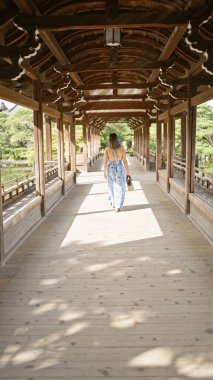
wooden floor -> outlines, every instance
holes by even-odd
[[[131,158],[131,169],[134,179],[135,191],[127,193],[125,205],[120,213],[115,213],[107,202],[107,189],[99,164],[90,173],[81,173],[78,178],[78,185],[53,211],[2,269],[0,276],[0,379],[44,380],[83,379],[99,380],[105,378],[113,379],[174,380],[184,379],[213,380],[213,250],[209,243],[155,182],[153,173],[143,172],[136,160]]]

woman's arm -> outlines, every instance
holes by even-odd
[[[129,167],[127,161],[125,150],[123,148],[122,158],[124,166],[126,171],[126,175],[130,175],[129,171]]]
[[[104,177],[107,178],[106,172],[107,164],[107,163],[109,159],[109,157],[108,152],[106,147],[104,154]]]

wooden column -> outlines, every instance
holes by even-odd
[[[88,152],[89,164],[91,166],[92,157],[91,156],[91,129],[89,125],[88,126],[88,146],[87,144],[88,148]]]
[[[87,128],[85,124],[83,126],[83,159],[84,171],[87,171]]]
[[[47,161],[52,161],[52,133],[51,122],[51,118],[47,116],[45,117],[46,127],[46,157]]]
[[[92,161],[94,164],[94,127],[92,127],[90,128],[91,140],[91,149]]]
[[[163,125],[163,164],[164,168],[166,168],[167,154],[167,123],[164,122]]]
[[[136,129],[134,129],[134,155],[136,158]]]
[[[3,212],[2,197],[1,180],[1,164],[0,167],[0,265],[1,267],[4,259],[4,238],[3,221]]]
[[[181,114],[181,146],[180,157],[182,158],[186,158],[186,114],[185,112]]]
[[[70,126],[71,130],[70,132],[71,136],[71,172],[72,170],[75,174],[74,175],[74,181],[76,184],[76,142],[75,125],[73,119]]]
[[[62,194],[66,193],[65,192],[65,174],[64,155],[64,137],[63,120],[63,116],[61,113],[61,117],[57,119],[57,139],[58,157],[58,176],[62,181]]]
[[[161,137],[162,139],[161,121],[157,120],[159,119],[157,117],[156,130],[156,181],[159,181],[159,176],[158,169],[159,171],[162,167],[162,161],[161,156],[162,144]]]
[[[140,127],[139,130],[139,159],[141,162],[142,150],[142,127]]]
[[[186,135],[186,161],[185,184],[185,214],[189,213],[190,209],[189,194],[194,192],[194,187],[195,165],[195,151],[196,129],[196,106],[192,107],[191,104],[191,99],[196,93],[196,86],[194,82],[194,78],[190,78],[190,81],[188,89],[188,99],[187,112]]]
[[[34,131],[34,137],[35,159],[35,166],[36,188],[36,194],[42,197],[41,206],[41,213],[43,217],[45,214],[45,179],[44,156],[44,150],[43,127],[43,123],[42,104],[43,103],[39,102],[39,110],[33,111]],[[39,81],[33,81],[33,98],[38,101],[41,97],[41,89]]]
[[[143,158],[143,164],[144,166],[145,154],[145,128],[143,125],[142,130],[142,144]]]
[[[146,170],[149,170],[150,168],[150,131],[149,127],[151,127],[147,124],[145,127],[145,156],[146,166]]]
[[[71,168],[71,150],[70,143],[71,145],[70,138],[70,125],[71,124],[67,123],[65,125],[65,159],[67,164],[68,162],[68,169],[70,172]]]
[[[173,165],[174,145],[174,117],[170,114],[170,110],[172,106],[172,102],[170,97],[169,99],[168,104],[168,122],[167,141],[167,192],[171,191],[170,190],[170,186],[169,179],[173,177]]]

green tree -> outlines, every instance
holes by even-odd
[[[133,130],[130,129],[126,123],[107,123],[106,127],[101,133],[101,146],[104,150],[108,144],[108,137],[110,133],[115,133],[117,134],[119,139],[122,143],[123,144],[125,149],[131,153],[133,138]]]

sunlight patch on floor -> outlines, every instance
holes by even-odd
[[[174,353],[170,348],[158,347],[151,349],[133,358],[129,361],[129,366],[132,367],[166,367],[172,364]]]
[[[61,249],[76,244],[81,245],[96,244],[103,246],[131,242],[163,236],[162,231],[145,195],[139,181],[134,181],[134,191],[130,192],[126,192],[125,204],[120,213],[116,213],[111,207],[107,197],[108,193],[107,188],[107,182],[103,183],[93,184],[90,189],[88,194],[82,202],[74,221],[67,233],[61,245]],[[91,197],[91,193],[96,196]],[[99,171],[99,177],[102,175]]]

